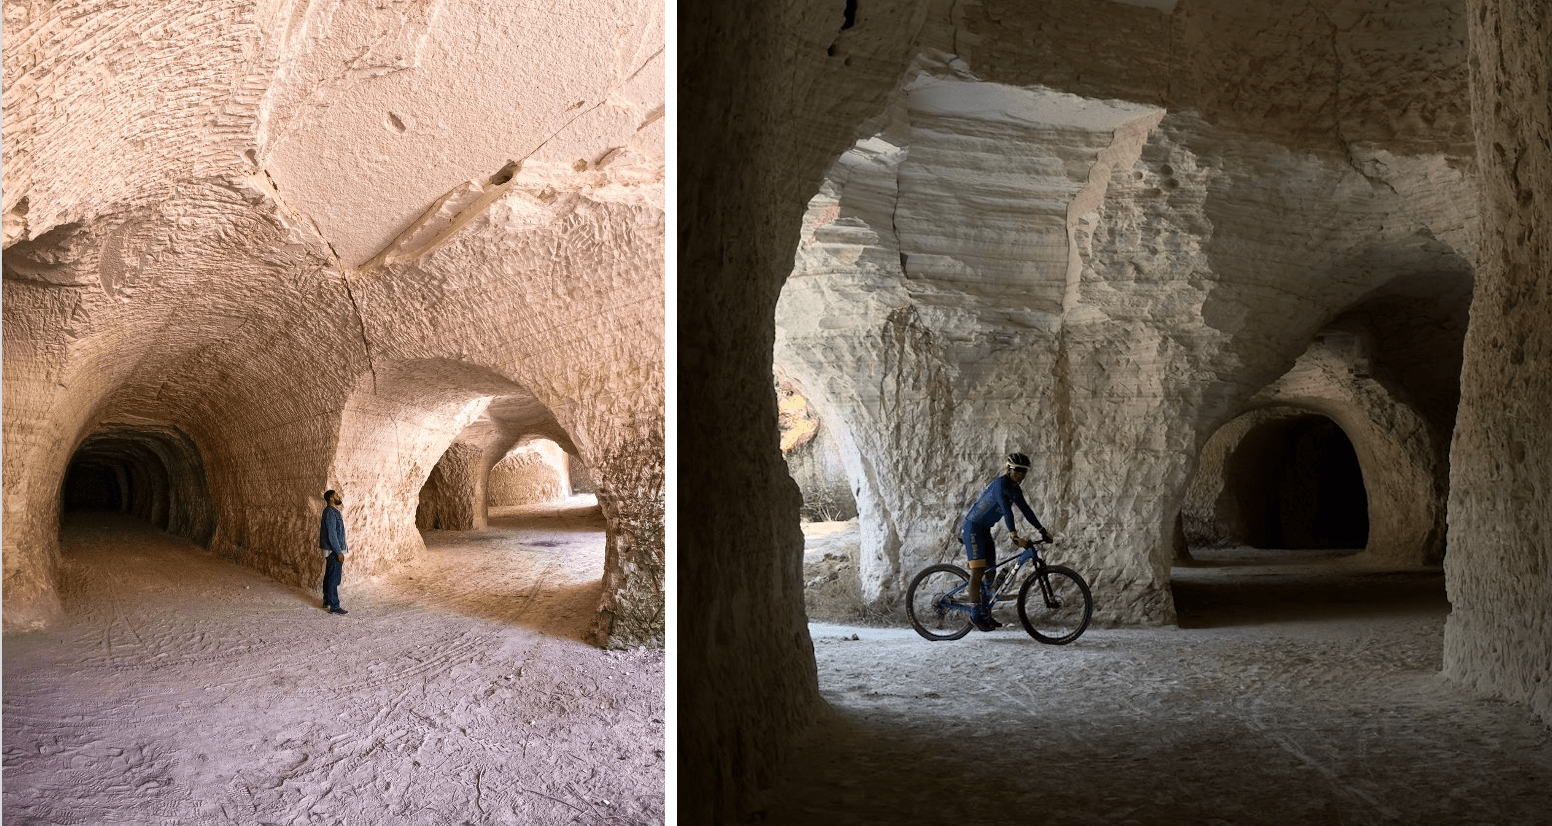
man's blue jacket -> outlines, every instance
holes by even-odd
[[[322,517],[320,529],[320,548],[326,558],[331,553],[337,553],[342,556],[347,554],[344,526],[341,514],[337,509],[330,505],[325,507]]]

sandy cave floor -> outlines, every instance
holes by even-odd
[[[1449,608],[1439,571],[1386,571],[1365,566],[1352,553],[1235,550],[1199,551],[1196,564],[1174,570],[1174,586],[1182,628],[1092,629],[1067,648],[1041,645],[1015,626],[950,642],[928,642],[909,628],[812,623],[821,693],[834,710],[803,740],[751,820],[771,824],[939,824],[944,823],[1229,824],[1552,824],[1552,731],[1520,705],[1480,698],[1440,677],[1443,627]]]
[[[318,592],[281,585],[134,520],[104,513],[69,517],[63,539],[65,620],[47,631],[4,635],[3,802],[4,824],[341,824],[662,823],[664,818],[664,651],[602,651],[580,641],[597,606],[604,544],[598,509],[574,506],[510,510],[481,532],[427,532],[428,552],[417,566],[376,582],[353,576],[347,557],[342,597],[349,616],[325,614]]]

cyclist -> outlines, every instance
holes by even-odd
[[[991,592],[983,602],[982,583],[987,571],[996,564],[996,550],[990,530],[1000,519],[1005,519],[1011,537],[1019,544],[1027,548],[1033,541],[1021,538],[1016,529],[1012,508],[1016,505],[1045,542],[1050,542],[1050,536],[1025,500],[1020,486],[1030,467],[1029,457],[1022,453],[1010,453],[1006,458],[1006,473],[990,483],[971,508],[962,525],[961,539],[966,549],[971,576],[970,591],[973,606],[971,620],[981,631],[989,631],[1001,626],[992,616],[990,606]]]

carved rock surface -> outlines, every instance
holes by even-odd
[[[1444,562],[1452,610],[1445,629],[1444,673],[1487,694],[1527,703],[1544,720],[1552,721],[1552,453],[1552,273],[1552,104],[1547,81],[1552,71],[1552,6],[1473,0],[1469,5],[1473,59],[1473,96],[1484,219],[1483,247],[1466,346],[1459,419],[1450,456],[1449,553]]]
[[[492,468],[489,477],[489,489],[488,500],[491,507],[511,506],[549,501],[564,497],[569,493],[567,480],[556,468],[555,463],[560,462],[564,468],[570,464],[567,455],[555,447],[553,453],[540,449],[512,451]]]
[[[340,488],[357,573],[384,573],[420,553],[416,500],[435,464],[458,437],[481,450],[474,481],[522,434],[545,436],[575,447],[593,473],[608,525],[606,582],[594,638],[620,645],[662,642],[664,17],[660,3],[573,3],[547,7],[429,2],[267,4],[229,0],[198,4],[38,3],[4,3],[4,265],[5,627],[40,627],[56,610],[58,491],[74,456],[100,434],[153,449],[172,428],[189,454],[175,461],[204,468],[211,535],[192,525],[185,534],[282,582],[312,585],[322,573],[315,540],[323,490]],[[459,437],[483,416],[492,422],[484,435]]]
[[[1385,159],[1386,178],[1371,178],[1350,159],[1297,150],[1160,109],[984,82],[960,62],[926,54],[903,82],[876,133],[842,156],[809,206],[795,268],[777,309],[777,364],[810,390],[822,419],[838,429],[861,515],[863,599],[891,608],[918,569],[959,553],[956,528],[968,505],[1015,449],[1033,455],[1036,467],[1023,488],[1039,516],[1061,538],[1049,556],[1085,572],[1097,589],[1101,622],[1162,622],[1173,618],[1167,585],[1175,520],[1198,450],[1223,420],[1255,407],[1328,321],[1386,299],[1406,299],[1445,318],[1469,290],[1475,205],[1457,159],[1440,153],[1406,157],[1363,146],[1352,151]],[[1408,403],[1386,398],[1383,388],[1308,366],[1280,392],[1316,412],[1346,401],[1345,431],[1381,434],[1360,442],[1378,526],[1388,520],[1423,527],[1423,536],[1377,531],[1375,552],[1395,558],[1438,558],[1444,486],[1442,464],[1426,464],[1417,481],[1391,482],[1399,467],[1370,449],[1386,439],[1435,463],[1446,428],[1432,431]],[[1420,522],[1398,504],[1421,495],[1430,516]],[[1392,347],[1433,346],[1434,335],[1415,333]]]
[[[1315,3],[914,2],[859,3],[851,19],[836,4],[802,3],[755,11],[692,1],[681,5],[682,145],[695,147],[681,167],[681,428],[697,439],[681,468],[681,585],[704,601],[683,639],[680,698],[697,712],[682,724],[682,780],[708,790],[687,816],[739,820],[805,723],[824,715],[802,612],[798,496],[776,453],[773,368],[797,381],[844,446],[848,478],[859,487],[863,589],[880,601],[897,597],[906,572],[943,543],[960,511],[1010,448],[1037,455],[1037,474],[1026,486],[1075,566],[1095,572],[1105,616],[1115,621],[1167,622],[1171,612],[1167,581],[1181,508],[1201,448],[1219,428],[1287,391],[1301,409],[1334,401],[1375,431],[1405,435],[1373,447],[1417,446],[1418,467],[1387,463],[1392,475],[1432,489],[1422,535],[1437,525],[1445,486],[1436,457],[1452,432],[1448,570],[1473,608],[1451,621],[1450,674],[1517,697],[1533,695],[1549,649],[1534,539],[1544,527],[1543,444],[1511,436],[1546,382],[1525,379],[1541,358],[1532,326],[1547,321],[1535,298],[1545,269],[1545,6],[1424,1]],[[1326,327],[1363,316],[1368,323],[1336,330],[1375,341],[1384,370],[1364,375],[1345,362],[1329,383],[1290,373]],[[1461,351],[1460,296],[1477,279],[1463,371],[1449,374]],[[968,111],[928,94],[948,85],[987,93]],[[1498,257],[1494,312],[1483,311],[1482,260]],[[1486,546],[1460,581],[1456,551],[1468,533]],[[1493,332],[1499,309],[1521,312],[1508,339]],[[1491,152],[1490,185],[1479,187],[1478,163]],[[1036,100],[1071,102],[1057,118]],[[1462,476],[1460,455],[1470,447],[1474,470]],[[1478,61],[1490,65],[1489,80],[1470,76]],[[1502,412],[1488,400],[1512,387]],[[1499,546],[1501,529],[1526,537]]]

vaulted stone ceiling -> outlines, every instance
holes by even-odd
[[[212,549],[290,583],[317,578],[313,534],[324,488],[341,487],[361,573],[384,571],[419,551],[414,497],[475,406],[495,400],[506,429],[563,436],[592,468],[609,526],[608,572],[596,638],[620,644],[662,641],[664,37],[662,4],[653,1],[531,5],[422,0],[383,2],[47,3],[4,2],[4,253],[5,625],[36,628],[54,612],[60,484],[74,452],[97,431],[152,443],[170,428],[185,436],[207,476]]]

